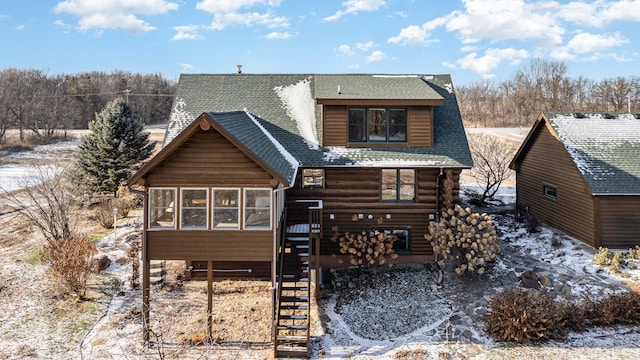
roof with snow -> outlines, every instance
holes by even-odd
[[[165,137],[164,146],[168,144],[200,114],[245,111],[288,153],[295,157],[301,167],[366,166],[459,167],[468,169],[473,164],[457,103],[449,75],[381,75],[359,74],[334,75],[318,74],[183,74],[180,78],[170,119]],[[321,106],[315,102],[322,96],[327,99],[337,95],[350,99],[386,99],[431,100],[437,101],[443,105],[434,107],[434,147],[376,147],[370,148],[322,147]],[[244,142],[252,142],[255,128],[237,126],[231,121],[225,121],[219,125],[235,129],[229,133]],[[279,161],[277,157],[262,159],[269,164]],[[338,85],[345,91],[342,95],[337,92]],[[253,150],[254,145],[246,145]]]
[[[543,115],[564,146],[584,178],[592,189],[593,194],[640,194],[640,115],[630,114],[584,114],[544,113]]]

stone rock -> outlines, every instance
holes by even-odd
[[[540,280],[537,274],[531,270],[527,270],[522,273],[519,278],[521,287],[529,289],[540,289],[541,285]]]
[[[105,270],[110,266],[111,262],[111,261],[108,256],[105,255],[101,257],[93,260],[93,268],[96,273],[99,273]]]

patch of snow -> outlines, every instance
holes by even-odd
[[[196,118],[192,114],[184,110],[185,105],[186,105],[185,101],[181,98],[176,103],[172,112],[170,120],[166,130],[166,136],[165,145],[169,144],[182,130],[192,122]]]
[[[296,122],[297,128],[300,134],[307,142],[310,148],[315,150],[319,148],[319,143],[317,135],[316,124],[315,103],[311,92],[310,77],[295,84],[284,86],[278,86],[274,88],[275,93],[279,96],[288,115]]]
[[[291,166],[294,170],[294,174],[297,174],[299,164],[298,160],[285,149],[283,145],[274,138],[272,134],[267,131],[255,118],[246,108],[244,111],[247,115],[254,123],[273,144],[283,156]]]
[[[13,164],[7,164],[5,165],[0,165],[0,190],[9,192],[21,189],[26,187],[30,187],[38,185],[40,180],[54,177],[62,171],[62,169],[53,165],[29,166]]]

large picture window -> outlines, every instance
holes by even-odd
[[[381,169],[381,192],[380,197],[382,202],[415,202],[416,194],[416,188],[415,169]]]
[[[172,188],[151,188],[149,191],[149,228],[176,228],[175,217],[175,213],[176,189]]]
[[[181,189],[180,226],[183,229],[208,229],[208,189],[204,188],[186,188]]]
[[[269,189],[244,189],[244,229],[271,229],[271,197],[272,191]]]
[[[405,109],[387,108],[350,108],[348,111],[348,142],[380,142],[384,143],[393,142],[407,142],[407,114]]]
[[[239,207],[240,191],[239,189],[213,189],[212,213],[213,221],[213,229],[239,229],[240,227]]]

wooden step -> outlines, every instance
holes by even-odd
[[[308,310],[308,306],[306,305],[286,305],[282,304],[278,307],[282,310]]]
[[[279,336],[278,337],[278,341],[281,342],[304,343],[306,343],[307,339],[307,337],[302,335],[281,335]]]
[[[287,241],[298,242],[308,242],[309,240],[309,238],[307,237],[288,237],[287,235],[286,239]]]
[[[292,346],[290,347],[284,347],[278,348],[276,349],[277,357],[280,358],[292,357],[293,358],[308,358],[309,356],[308,351],[306,347]]]
[[[309,287],[305,285],[297,286],[287,286],[283,285],[282,288],[282,290],[286,290],[301,291],[309,291]]]
[[[276,328],[279,330],[296,330],[298,331],[303,330],[307,330],[307,326],[305,325],[280,325]],[[306,340],[306,335],[305,338]],[[280,336],[279,339],[281,338]]]
[[[294,302],[307,302],[309,298],[307,297],[309,296],[282,296],[280,300],[282,304],[282,302],[289,302],[287,303]]]
[[[280,319],[285,320],[306,320],[308,316],[304,315],[280,315]],[[306,327],[305,328],[306,330]]]

